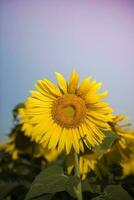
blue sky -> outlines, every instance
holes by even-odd
[[[41,0],[37,1],[36,0],[28,1],[24,0],[20,1],[15,0],[11,1],[7,0],[0,0],[0,22],[1,26],[0,37],[0,89],[1,93],[0,104],[0,138],[4,138],[12,126],[12,120],[11,111],[15,105],[25,100],[28,95],[28,90],[33,89],[37,80],[46,77],[55,81],[54,75],[54,71],[59,71],[67,78],[74,67],[83,78],[88,75],[104,83],[102,88],[110,91],[107,99],[114,109],[116,114],[121,113],[128,115],[134,125],[134,109],[133,102],[134,94],[133,90],[134,80],[134,61],[133,57],[134,51],[134,2],[130,0],[116,1],[107,0],[97,1],[88,0],[86,1],[63,1],[59,0],[55,1],[49,0],[45,1]]]

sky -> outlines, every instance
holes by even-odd
[[[133,89],[134,83],[134,0],[70,0],[22,0],[0,0],[0,94],[0,139],[3,139],[10,131],[13,126],[12,117],[12,110],[15,105],[25,100],[29,94],[28,91],[34,89],[34,85],[38,79],[47,78],[55,82],[54,71],[60,71],[68,79],[72,69],[76,69],[82,79],[88,75],[94,78],[99,82],[103,82],[102,90],[108,90],[109,94],[107,100],[114,109],[116,114],[120,113],[128,116],[134,127],[134,107],[133,103],[134,95]]]

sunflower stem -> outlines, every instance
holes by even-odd
[[[82,186],[80,177],[79,166],[79,157],[77,153],[75,151],[74,155],[75,159],[75,174],[80,180],[77,186],[76,191],[77,200],[83,200],[82,191]]]

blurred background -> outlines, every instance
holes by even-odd
[[[109,95],[107,99],[115,110],[115,114],[120,113],[128,115],[134,127],[134,88],[133,90],[134,82],[134,1],[132,0],[71,0],[28,0],[0,0],[0,139],[5,138],[12,126],[12,118],[11,111],[16,104],[25,101],[30,89],[34,89],[34,85],[38,79],[46,77],[55,81],[54,75],[54,71],[60,71],[67,79],[74,68],[80,73],[81,79],[88,75],[104,83],[103,90],[109,90]]]

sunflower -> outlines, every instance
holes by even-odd
[[[134,140],[134,130],[132,130],[129,128],[128,128],[131,124],[126,123],[122,123],[123,121],[128,119],[127,117],[121,116],[116,116],[113,118],[113,122],[110,122],[112,130],[116,132],[118,136],[118,139],[115,141],[112,151],[116,151],[117,153],[115,157],[116,157],[118,153],[119,155],[118,160],[120,156],[121,159],[126,159],[131,155],[132,151],[131,145],[132,146],[133,146]]]
[[[23,132],[21,131],[20,126],[17,125],[13,130],[9,136],[9,137],[7,141],[8,142],[3,145],[5,150],[5,151],[11,155],[13,160],[17,160],[21,154],[27,154],[31,155],[36,158],[40,158],[40,157],[44,158],[47,162],[51,162],[57,159],[58,155],[59,155],[57,150],[55,149],[52,151],[45,148],[45,150],[41,145],[34,143],[36,142],[31,141],[29,137],[25,136]]]
[[[129,119],[123,116],[114,116],[113,120],[114,121],[110,122],[111,129],[116,133],[118,137],[115,140],[112,146],[108,149],[107,149],[102,158],[103,158],[102,163],[104,163],[105,166],[109,167],[113,164],[120,165],[122,168],[122,161],[123,163],[127,162],[128,158],[129,160],[133,152],[134,138],[134,131],[127,127],[131,125],[127,123],[122,123],[123,121]],[[103,162],[104,161],[106,162]]]
[[[10,135],[9,136],[8,140],[6,144],[5,151],[10,154],[13,160],[17,160],[19,156],[20,151],[18,150],[20,149],[16,148],[16,142],[15,144],[16,138],[16,133],[14,132]]]
[[[37,81],[39,82],[35,85],[38,91],[31,91],[31,96],[26,100],[24,108],[20,109],[20,123],[22,124],[22,128],[25,133],[31,137],[31,139],[49,149],[53,149],[57,148],[58,152],[65,151],[68,155],[72,148],[77,153],[84,150],[84,144],[88,147],[94,146],[99,144],[103,141],[104,137],[103,130],[110,130],[110,126],[108,122],[111,122],[113,117],[112,114],[112,110],[106,102],[101,102],[101,100],[107,96],[107,91],[102,93],[98,94],[98,91],[101,87],[102,83],[96,83],[96,80],[91,80],[91,77],[87,77],[78,87],[79,77],[75,70],[73,70],[70,79],[68,83],[61,74],[57,72],[55,74],[57,79],[58,85],[53,84],[52,82],[46,79]]]
[[[5,151],[10,154],[13,160],[17,160],[18,159],[20,155],[25,154],[31,154],[35,157],[40,157],[41,155],[41,153],[38,147],[38,151],[37,148],[34,143],[30,141],[30,139],[21,132],[22,133],[18,132],[15,131],[10,134],[8,139],[6,143]]]
[[[129,128],[131,124],[129,123],[122,124],[122,121],[127,120],[129,119],[127,117],[116,115],[118,116],[114,116],[112,123],[111,121],[110,123],[112,130],[116,132],[120,137],[121,139],[121,137],[125,139],[130,139],[134,140],[134,130],[129,129]]]

